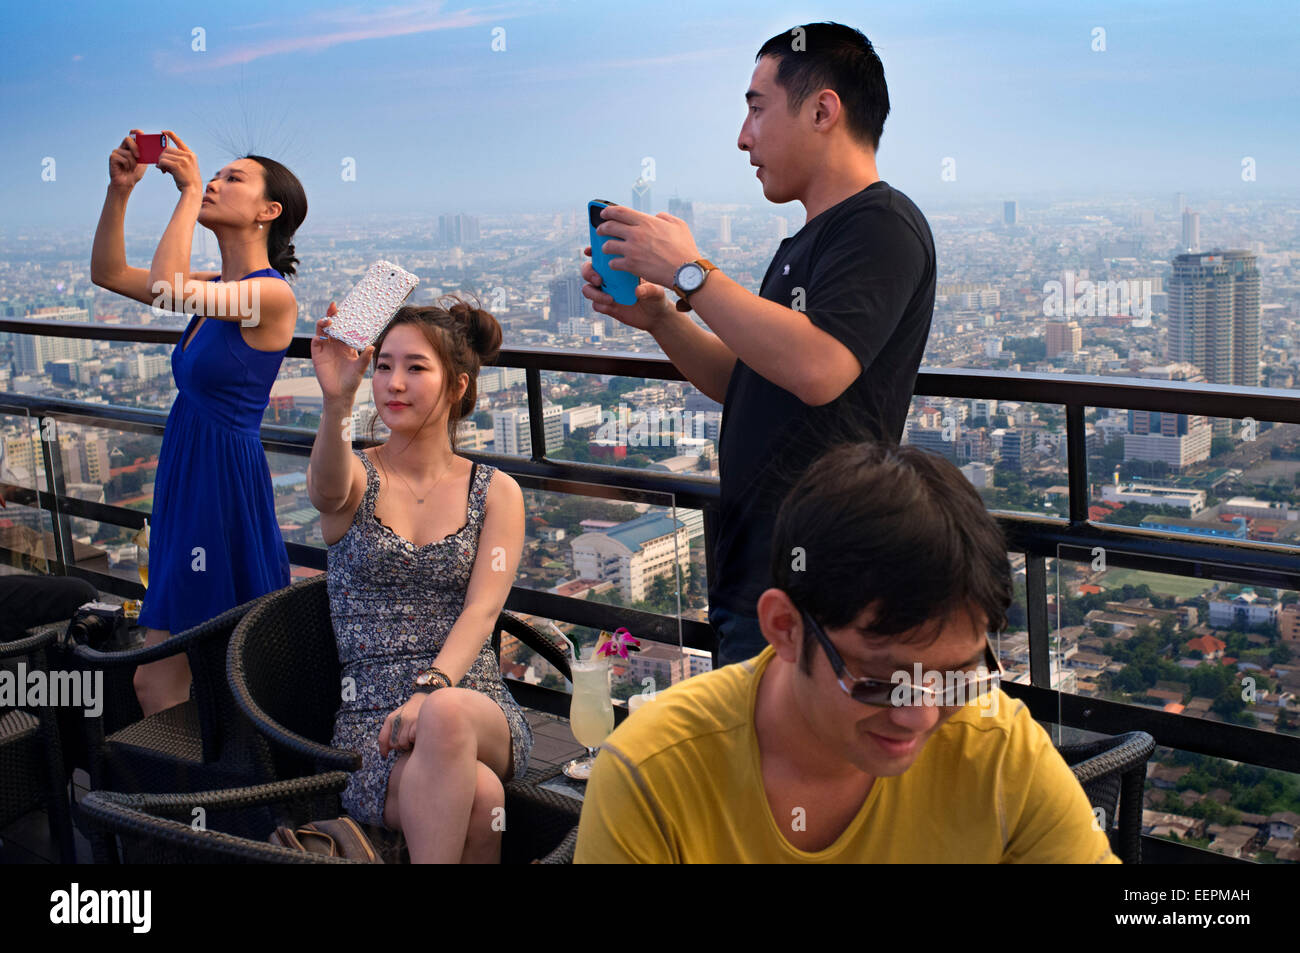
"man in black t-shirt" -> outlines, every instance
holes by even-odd
[[[737,143],[747,153],[770,202],[802,201],[808,217],[802,230],[780,243],[757,297],[703,259],[685,222],[664,212],[654,217],[620,205],[604,209],[605,252],[623,256],[610,266],[641,276],[636,305],[616,305],[589,262],[583,264],[584,290],[595,310],[651,333],[674,364],[698,389],[724,404],[720,441],[721,508],[709,597],[711,623],[719,633],[719,663],[725,664],[754,656],[767,645],[756,618],[756,598],[770,586],[772,527],[781,499],[806,467],[838,441],[872,439],[899,442],[930,325],[935,291],[935,254],[929,226],[917,206],[878,176],[874,158],[889,105],[882,64],[865,36],[841,24],[809,24],[773,37],[761,47],[746,98],[749,111]],[[701,328],[683,313],[693,308],[713,333]],[[674,308],[665,298],[665,286],[681,298]]]

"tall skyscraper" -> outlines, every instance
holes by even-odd
[[[1182,219],[1182,247],[1184,252],[1193,253],[1200,251],[1199,219],[1199,213],[1188,209],[1183,212]]]
[[[1168,290],[1169,324],[1168,347],[1170,360],[1190,363],[1199,367],[1208,383],[1258,386],[1260,381],[1259,360],[1260,336],[1260,277],[1254,254],[1244,251],[1216,251],[1175,256]]]
[[[719,242],[723,245],[731,244],[731,219],[729,215],[725,214],[720,216],[719,227]]]
[[[1018,223],[1018,203],[1013,200],[1004,202],[1004,224],[1010,225],[1014,225]]]
[[[685,221],[690,228],[694,231],[693,203],[688,200],[684,200],[676,198],[670,198],[668,204],[668,213]]]
[[[550,306],[550,320],[556,324],[576,318],[588,318],[591,314],[591,303],[581,292],[583,281],[579,275],[563,275],[551,280],[549,284]]]
[[[652,203],[651,182],[639,177],[632,187],[632,207],[636,210],[649,214],[653,214]]]
[[[441,244],[451,246],[458,246],[470,244],[478,241],[480,237],[478,218],[463,214],[439,215],[439,240]]]
[[[1180,216],[1182,215],[1186,208],[1186,202],[1185,193],[1181,192],[1177,192],[1175,198],[1175,202],[1176,214]]]

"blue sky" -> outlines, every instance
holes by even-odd
[[[878,160],[882,176],[920,201],[1021,197],[1043,192],[1249,194],[1300,187],[1299,16],[1295,2],[1189,3],[803,3],[723,2],[618,4],[585,0],[363,4],[289,2],[150,3],[75,1],[6,6],[6,30],[0,38],[0,106],[15,162],[0,184],[1,229],[38,223],[94,226],[107,182],[107,156],[131,127],[175,129],[197,153],[205,179],[243,150],[283,160],[305,182],[313,217],[456,211],[486,214],[578,207],[595,195],[626,202],[644,156],[655,157],[657,210],[675,193],[702,202],[763,202],[761,189],[736,141],[755,53],[766,38],[804,22],[834,19],[866,32],[883,59],[892,102]],[[132,206],[162,217],[175,201],[171,180],[152,172],[137,190]],[[942,158],[956,158],[957,182],[940,181]],[[1240,181],[1243,156],[1256,159],[1257,182]],[[343,182],[342,158],[356,159],[357,181]],[[56,181],[41,181],[42,160],[56,159]],[[1096,26],[1105,29],[1105,52],[1091,50]],[[194,28],[204,30],[205,52],[191,50]],[[504,30],[505,51],[492,50],[494,30]]]

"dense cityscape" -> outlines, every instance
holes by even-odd
[[[923,366],[1292,388],[1300,365],[1300,235],[1282,205],[1269,201],[1170,194],[1103,202],[1015,200],[924,208],[934,232],[939,268],[935,310]],[[1053,687],[1197,717],[1300,735],[1300,594],[1108,568],[1101,562],[1052,561]],[[591,311],[579,274],[587,222],[572,211],[505,219],[449,210],[434,226],[424,218],[313,225],[298,241],[298,332],[304,335],[378,258],[396,262],[421,278],[410,303],[426,304],[449,292],[475,295],[501,322],[506,345],[643,353],[658,350],[651,337]],[[1185,536],[1297,544],[1300,435],[1292,425],[1092,407],[1086,416],[1091,520]],[[706,621],[702,513],[672,505],[614,504],[592,498],[526,491],[527,532],[518,585]],[[716,478],[721,406],[688,384],[546,372],[543,379],[547,455]],[[1066,516],[1065,418],[1058,405],[916,396],[903,440],[952,459],[994,510]],[[1300,861],[1300,788],[1294,776],[1173,752],[1152,767],[1143,829],[1256,860]],[[166,411],[175,397],[169,345],[130,344],[13,334],[0,336],[0,391]],[[89,283],[90,232],[56,235],[8,227],[0,235],[0,314],[6,318],[183,329],[184,316],[134,303]],[[41,440],[57,440],[68,495],[148,511],[161,437],[61,424],[57,431],[11,412],[0,417],[7,467],[45,490]],[[756,292],[778,244],[803,225],[794,212],[658,198],[640,181],[625,199],[647,212],[667,211],[688,221],[702,251],[737,281]],[[456,434],[459,451],[528,455],[532,451],[523,369],[491,366],[480,374],[476,410]],[[656,643],[616,670],[616,698],[678,681],[709,668],[709,653]],[[307,497],[303,458],[268,455],[284,540],[322,546],[318,516]],[[263,422],[311,431],[318,425],[322,399],[309,360],[286,359]],[[138,552],[133,531],[76,517],[71,520],[79,564],[134,579]],[[1017,597],[999,651],[1009,679],[1029,682],[1024,557],[1012,556]],[[39,557],[50,533],[49,513],[12,504],[0,521],[7,548]],[[502,649],[503,670],[520,679],[562,688],[563,680],[545,662],[509,639]],[[353,414],[356,435],[382,432],[367,385]],[[192,267],[216,270],[215,243],[200,229]],[[148,236],[127,234],[128,261],[144,266],[154,250]],[[598,633],[565,627],[578,642],[592,642]]]

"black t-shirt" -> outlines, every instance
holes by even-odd
[[[709,604],[753,617],[758,596],[771,585],[771,533],[782,498],[805,468],[833,445],[843,440],[882,439],[899,443],[932,318],[936,280],[935,250],[927,221],[910,199],[881,180],[815,216],[799,232],[782,242],[762,281],[760,297],[805,312],[813,325],[835,337],[857,357],[864,371],[838,398],[823,406],[810,406],[737,360],[728,384],[719,439],[720,515]]]

